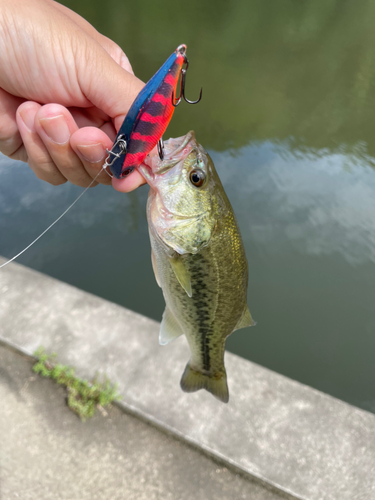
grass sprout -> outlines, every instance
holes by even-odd
[[[97,375],[92,382],[76,377],[74,368],[56,362],[56,354],[47,354],[42,346],[34,354],[37,360],[33,367],[33,371],[44,377],[50,378],[58,384],[65,386],[67,390],[67,403],[69,408],[73,411],[84,421],[93,416],[97,408],[102,409],[120,398],[117,390],[117,386],[112,384],[105,376],[101,380]]]

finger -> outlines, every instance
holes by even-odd
[[[122,49],[115,43],[107,37],[97,32],[96,40],[106,51],[115,62],[125,70],[132,75],[134,75],[134,72],[128,58]]]
[[[15,160],[21,161],[25,163],[29,162],[28,161],[28,157],[24,144],[21,144],[19,148],[13,153],[9,155],[7,155],[10,159]]]
[[[16,118],[18,127],[24,147],[25,159],[38,178],[54,185],[59,185],[65,183],[66,179],[59,171],[53,162],[51,157],[43,142],[36,131],[35,124],[35,118],[37,113],[42,106],[35,102],[28,101],[20,105],[17,111]]]
[[[91,126],[95,126],[99,128],[106,122],[110,120],[110,117],[103,112],[97,108],[93,107],[88,108],[84,108],[70,107],[69,111],[78,127],[79,128],[87,127]]]
[[[146,183],[146,182],[139,172],[136,170],[123,179],[119,179],[113,178],[112,181],[112,185],[115,190],[126,193],[134,190],[140,186]]]
[[[85,127],[73,133],[70,140],[70,145],[79,157],[88,175],[93,179],[101,172],[96,179],[96,181],[102,184],[109,185],[111,184],[111,177],[103,170],[101,173],[104,161],[108,154],[105,150],[111,148],[113,141],[104,131],[94,127]]]
[[[16,116],[17,108],[21,105],[24,100],[12,95],[0,88],[0,151],[4,154],[11,157],[14,154],[22,147],[22,141],[16,120]]]
[[[112,122],[105,122],[102,127],[100,127],[103,132],[112,140],[111,148],[113,144],[117,135],[117,133]]]
[[[64,177],[73,184],[83,187],[87,187],[92,180],[86,171],[80,159],[70,145],[70,138],[73,133],[78,130],[78,126],[74,121],[72,116],[66,108],[58,104],[47,104],[39,109],[35,118],[35,126],[36,130],[48,151],[51,157],[53,162]]]

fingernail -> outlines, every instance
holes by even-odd
[[[104,159],[107,154],[102,144],[97,142],[96,144],[86,145],[77,145],[76,147],[81,156],[87,161],[91,163],[96,163],[100,162]]]
[[[64,144],[69,141],[70,136],[70,132],[65,118],[62,114],[54,117],[48,118],[41,118],[39,121],[44,131],[51,140],[52,141],[58,144]]]
[[[35,132],[35,123],[34,125],[35,117],[35,113],[36,115],[35,109],[27,108],[27,107],[22,109],[18,112],[22,120],[30,132]]]

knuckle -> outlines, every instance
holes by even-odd
[[[61,178],[52,179],[45,181],[52,185],[56,186],[64,184],[67,182],[67,179],[61,177]]]
[[[8,120],[5,116],[1,115],[0,118],[0,151],[4,154],[9,156],[13,154],[19,149],[22,144],[22,139],[17,126],[15,122]]]
[[[42,180],[52,185],[57,186],[66,183],[67,179],[60,173],[52,162],[48,159],[44,157],[39,160],[41,161],[35,161],[35,158],[31,159],[31,158],[28,159],[28,163],[30,167],[33,171],[38,179]]]
[[[119,65],[121,61],[124,54],[122,50],[118,45],[114,44],[110,49],[109,53],[113,60],[114,59]]]
[[[13,152],[14,153],[8,155],[9,158],[13,160],[16,160],[21,161],[27,163],[28,161],[28,156],[26,151],[23,145],[22,145],[17,149]]]
[[[39,169],[32,168],[37,178],[50,184],[54,186],[56,186],[64,184],[67,182],[67,179],[63,178],[62,175],[55,175],[52,173],[48,175],[44,172],[43,173],[38,170]],[[30,163],[29,164],[31,167]]]
[[[18,150],[22,145],[22,140],[20,135],[18,132],[12,135],[5,136],[2,132],[0,126],[0,152],[9,157],[11,157],[16,154]]]
[[[130,67],[130,63],[126,55],[120,46],[115,43],[111,40],[106,37],[105,38],[105,44],[106,50],[112,59],[119,65],[123,67],[129,65]]]
[[[47,174],[55,169],[54,163],[52,162],[50,157],[42,154],[35,154],[33,155],[29,155],[29,164],[41,171],[42,171]]]

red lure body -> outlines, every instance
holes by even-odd
[[[114,144],[122,137],[126,142],[126,155],[117,156],[115,147],[110,151],[115,157],[109,167],[112,174],[118,178],[122,178],[139,166],[156,145],[164,133],[172,117],[175,107],[172,102],[173,98],[176,94],[176,89],[183,64],[187,61],[186,56],[186,45],[180,45],[141,91],[133,103],[120,129]]]

